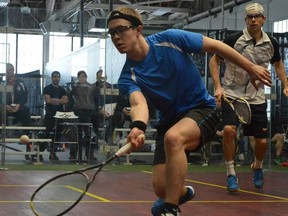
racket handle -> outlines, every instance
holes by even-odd
[[[130,142],[128,143],[119,149],[115,154],[118,158],[119,157],[127,153],[128,152],[130,152],[132,148],[132,144]],[[138,137],[138,138],[142,138],[145,139],[145,135],[144,134],[140,134]]]
[[[130,151],[132,147],[131,143],[128,143],[126,144],[118,150],[115,154],[115,156],[116,154],[118,158],[119,157],[125,154]]]

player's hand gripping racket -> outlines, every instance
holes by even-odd
[[[224,101],[228,103],[235,112],[238,117],[239,121],[244,124],[250,124],[251,120],[251,111],[249,103],[243,98],[239,97],[235,99],[225,98],[227,97],[223,96]]]
[[[93,166],[86,168],[66,173],[61,174],[54,177],[44,183],[38,188],[36,190],[31,197],[30,206],[35,215],[40,216],[58,216],[63,215],[68,212],[79,203],[80,200],[82,199],[97,175],[105,165],[117,158],[131,151],[131,143],[128,143],[121,148],[112,156],[103,162]],[[83,172],[90,170],[95,169],[98,168],[90,181],[89,177]],[[146,138],[142,133],[138,138]]]

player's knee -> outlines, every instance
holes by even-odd
[[[267,142],[268,143],[266,138],[256,138],[255,140],[255,144],[258,146],[267,146]]]
[[[228,125],[224,127],[224,136],[229,137],[234,137],[236,134],[236,127],[234,126]]]
[[[169,132],[167,133],[166,134],[164,140],[165,149],[167,154],[172,153],[178,152],[179,151],[183,149],[184,149],[180,140],[180,138],[178,134]]]

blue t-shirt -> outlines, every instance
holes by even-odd
[[[125,95],[129,95],[135,91],[141,91],[144,95],[154,106],[159,112],[159,116],[160,120],[172,118],[193,108],[198,107],[215,107],[215,98],[208,94],[199,71],[193,61],[191,54],[200,52],[203,46],[203,35],[182,30],[172,29],[146,37],[146,40],[149,45],[149,51],[147,56],[141,62],[134,62],[127,58],[119,78],[118,83],[120,92]]]

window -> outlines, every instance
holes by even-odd
[[[273,32],[276,33],[281,33],[288,32],[288,20],[286,19],[287,20],[277,21],[279,22],[274,22],[273,28],[274,28]]]
[[[42,71],[43,59],[43,36],[41,35],[33,35],[19,34],[18,37],[18,56],[17,73],[19,74],[33,71],[38,70]]]

